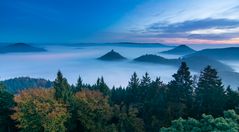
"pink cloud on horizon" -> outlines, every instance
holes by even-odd
[[[227,40],[211,40],[199,39],[195,39],[179,38],[160,38],[162,39],[158,39],[160,40],[164,42],[164,43],[175,44],[239,44],[239,38],[235,38]]]

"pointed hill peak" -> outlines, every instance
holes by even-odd
[[[192,53],[197,52],[195,50],[186,45],[180,45],[172,49],[165,51],[164,51],[160,53],[168,54],[183,55],[191,54]]]
[[[120,54],[112,49],[111,51],[102,56],[97,59],[101,60],[105,60],[109,61],[118,60],[122,60],[127,59]]]

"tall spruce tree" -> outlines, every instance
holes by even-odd
[[[151,84],[151,78],[150,78],[148,73],[146,72],[144,76],[142,78],[140,82],[139,89],[139,91],[135,93],[139,94],[136,96],[140,97],[137,99],[141,102],[143,102],[144,101],[146,96],[148,95],[150,86]]]
[[[126,101],[129,105],[129,103],[136,103],[138,100],[139,99],[138,94],[140,83],[140,81],[135,71],[131,77],[126,90],[127,94],[126,93],[127,97]]]
[[[142,78],[140,84],[141,87],[149,87],[151,82],[151,80],[148,73],[146,72],[144,76]]]
[[[192,108],[193,100],[193,82],[192,77],[190,73],[189,68],[185,62],[182,62],[181,65],[176,74],[173,75],[173,79],[168,85],[168,93],[169,109],[168,109],[170,114],[169,116],[173,119],[181,117],[186,117],[189,115]]]
[[[128,86],[128,88],[133,89],[137,89],[139,87],[140,83],[139,79],[136,73],[137,72],[134,72],[130,79]]]
[[[77,83],[75,87],[75,92],[78,92],[82,90],[83,84],[82,77],[81,79],[80,75],[77,81]]]
[[[196,101],[196,107],[195,111],[197,111],[197,116],[199,116],[204,113],[207,114],[211,114],[214,116],[218,116],[223,114],[223,109],[225,105],[226,98],[225,97],[225,93],[221,79],[220,79],[216,70],[210,66],[207,66],[201,73],[199,79],[198,86],[195,91]]]
[[[58,70],[57,77],[54,82],[55,96],[56,99],[60,101],[62,101],[66,103],[69,103],[71,101],[72,97],[72,93],[70,89],[70,85],[68,84],[67,79],[63,77],[62,73],[59,71]]]
[[[99,90],[102,94],[103,92],[103,95],[108,96],[110,95],[110,89],[109,88],[104,81],[104,78],[102,77],[100,78],[98,78],[95,86],[95,90]]]

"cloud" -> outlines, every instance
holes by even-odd
[[[217,40],[225,40],[233,38],[238,36],[239,34],[239,20],[233,19],[219,19],[208,18],[204,19],[190,20],[186,21],[177,23],[173,23],[161,22],[152,24],[148,27],[146,29],[146,34],[151,34],[155,37],[156,36],[162,38],[181,38],[196,39]]]
[[[236,28],[214,28],[206,29],[194,30],[187,33],[194,34],[222,34],[235,33],[239,33],[239,27],[234,27]]]
[[[147,31],[152,32],[150,31],[157,32],[171,33],[180,32],[186,32],[194,30],[204,29],[213,28],[231,28],[239,26],[239,20],[222,19],[218,19],[206,18],[208,19],[194,20],[186,21],[179,23],[167,24],[166,22],[160,23],[155,23],[151,25],[147,28]]]
[[[215,34],[217,35],[213,34],[209,34],[211,35],[207,34],[208,35],[203,34],[191,34],[193,35],[189,35],[185,38],[192,39],[198,39],[213,40],[227,40],[233,38],[232,36],[228,35],[221,35]]]
[[[224,13],[220,15],[236,14],[237,14],[237,13],[239,10],[239,5],[235,5],[237,6],[234,6],[230,8],[223,12]]]

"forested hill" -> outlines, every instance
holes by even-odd
[[[221,60],[238,60],[239,58],[239,47],[230,47],[228,48],[223,48],[207,49],[201,50],[191,54],[187,55],[186,56],[186,57],[199,56],[205,56],[216,59]]]
[[[53,86],[53,82],[52,82],[48,80],[37,78],[39,79],[27,77],[19,77],[17,78],[10,79],[2,81],[1,81],[5,86],[9,92],[14,93],[16,93],[25,89],[34,88],[49,88]]]
[[[12,44],[2,47],[0,47],[0,53],[18,53],[33,52],[45,52],[46,50],[47,49],[32,46],[28,44],[22,43],[14,43],[16,44]]]
[[[29,132],[34,131],[39,132],[43,131],[70,132],[78,131],[87,132],[93,132],[97,131],[104,132],[132,132],[159,132],[157,131],[167,132],[239,132],[239,94],[238,90],[233,90],[229,87],[224,86],[216,69],[210,66],[204,67],[199,77],[192,77],[189,66],[183,61],[176,73],[172,75],[172,80],[167,83],[163,83],[159,77],[152,79],[148,73],[139,78],[135,72],[131,77],[129,81],[128,86],[124,88],[120,87],[110,89],[105,82],[103,77],[97,79],[96,83],[92,85],[84,84],[80,76],[76,85],[70,85],[67,80],[60,71],[59,71],[51,89],[47,89],[37,88],[24,90],[14,95],[5,90],[3,84],[0,84],[0,131],[6,131],[10,132],[21,131]],[[23,78],[28,82],[32,79]]]
[[[165,51],[164,51],[160,53],[168,54],[183,55],[191,54],[192,53],[197,52],[195,50],[185,45],[180,45],[172,49]]]
[[[170,65],[177,67],[182,63],[180,62],[186,62],[192,70],[199,72],[203,69],[201,68],[208,66],[206,65],[210,65],[217,69],[219,71],[228,71],[232,72],[233,70],[231,67],[217,60],[204,56],[190,56],[182,58],[176,59],[169,59],[156,55],[150,54],[146,54],[134,59],[135,62],[153,63],[157,64]]]

